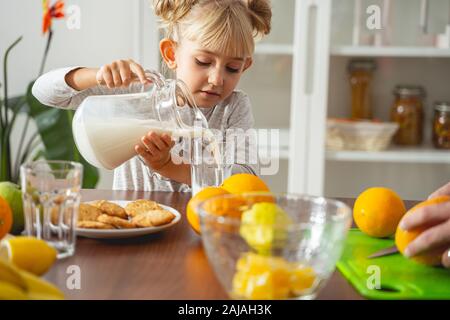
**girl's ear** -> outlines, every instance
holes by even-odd
[[[160,41],[160,52],[163,58],[169,69],[176,69],[177,66],[175,56],[175,52],[176,44],[173,40],[166,38],[165,38]]]
[[[247,57],[249,58],[246,58],[243,70],[243,72],[247,70],[252,65],[253,61],[252,57]]]

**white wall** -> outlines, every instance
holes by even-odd
[[[81,17],[80,29],[69,30],[66,24],[67,18],[53,21],[53,38],[45,69],[46,71],[61,67],[74,65],[87,66],[100,66],[116,59],[127,58],[134,58],[147,68],[157,68],[158,57],[150,53],[157,52],[156,29],[152,12],[147,0],[83,0],[75,1],[65,0],[66,8],[76,4],[80,9]],[[42,1],[34,0],[0,1],[0,54],[3,55],[7,48],[18,36],[23,35],[23,40],[11,53],[8,64],[9,78],[9,96],[24,94],[29,81],[37,77],[47,37],[42,35],[41,27],[42,23]],[[102,171],[98,188],[110,189],[112,184],[112,172]],[[21,129],[24,124],[23,117],[18,122],[12,137],[12,149],[16,151]],[[0,66],[0,74],[3,74],[3,62]]]

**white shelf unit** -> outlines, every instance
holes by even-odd
[[[430,187],[432,179],[436,181],[448,178],[450,159],[450,151],[436,149],[430,145],[408,148],[392,146],[387,150],[376,152],[354,151],[331,151],[325,149],[325,125],[327,117],[336,113],[345,116],[343,109],[348,100],[342,98],[342,94],[347,94],[345,66],[349,59],[355,57],[369,57],[380,60],[380,73],[384,83],[378,86],[377,94],[391,94],[393,86],[400,83],[411,81],[427,86],[441,97],[449,99],[444,84],[449,79],[442,75],[449,64],[445,58],[450,58],[450,49],[408,46],[387,46],[383,47],[367,46],[339,45],[351,39],[351,21],[345,18],[333,19],[344,25],[335,26],[340,30],[332,30],[331,22],[334,14],[347,13],[351,16],[353,6],[349,0],[339,6],[333,0],[308,0],[296,2],[293,63],[293,73],[289,154],[289,175],[288,192],[319,195],[334,194],[346,185],[352,196],[364,185],[385,181],[389,186],[397,185],[400,191],[409,195],[414,185],[423,193],[433,191]],[[416,68],[425,71],[422,76],[410,70]],[[382,108],[390,108],[387,100],[384,96]],[[395,176],[397,174],[406,174],[411,183],[405,182],[405,177]],[[438,77],[430,70],[439,70]],[[331,33],[339,38],[331,38]],[[427,104],[431,108],[432,100]],[[380,174],[384,170],[390,173]],[[352,182],[346,184],[345,179]],[[435,99],[431,94],[429,99]],[[429,176],[430,170],[435,170]],[[367,174],[364,170],[371,170]]]
[[[257,44],[255,48],[255,52],[256,54],[277,55],[292,55],[293,53],[293,46],[288,44],[280,44],[260,43],[262,44]]]
[[[278,155],[279,159],[285,160],[289,159],[289,132],[290,132],[289,128],[278,128],[279,132],[279,143],[277,147],[278,149]],[[274,146],[269,145],[265,142],[259,142],[258,146],[259,150],[259,154],[267,154],[267,150],[271,150]],[[261,159],[267,160],[269,158],[267,157],[262,157]],[[271,158],[273,159],[277,157],[271,153],[272,154]]]
[[[327,150],[326,155],[326,159],[330,161],[377,162],[404,163],[409,163],[450,164],[450,151],[436,149],[431,146],[403,147],[392,146],[387,150],[377,152],[357,151],[337,151]],[[397,58],[450,58],[450,49],[446,49],[429,47],[385,47],[363,46],[344,46],[333,46],[330,51],[330,56],[359,57],[384,58],[382,57]]]
[[[289,158],[289,149],[287,148],[279,148],[279,150],[278,157],[272,156],[271,157],[263,156],[260,155],[260,160],[266,161],[270,159],[275,159],[277,158],[281,160],[288,160]],[[261,155],[261,153],[264,148],[265,147],[259,147],[259,151]]]
[[[380,162],[403,163],[431,163],[450,164],[450,151],[434,148],[433,146],[425,145],[417,147],[403,147],[392,145],[387,150],[377,151],[340,150],[326,150],[325,158],[329,161],[366,162]],[[289,146],[288,142],[290,138],[290,131],[287,127],[280,129],[280,143],[278,146],[278,152],[280,159],[289,159]],[[261,153],[264,150],[269,146],[263,143],[258,146]]]
[[[406,148],[398,147],[393,147],[386,150],[370,152],[366,151],[334,151],[328,150],[326,153],[326,159],[333,161],[371,162],[409,163],[450,164],[450,152],[448,151],[436,149],[430,146],[425,146],[421,147],[404,147]]]
[[[356,46],[333,46],[331,49],[331,55],[334,56],[366,57],[389,57],[422,58],[450,58],[450,49],[446,49],[430,47],[394,47]]]

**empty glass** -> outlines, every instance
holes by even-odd
[[[191,164],[191,179],[192,197],[202,189],[209,186],[220,186],[225,179],[231,175],[231,172],[234,161],[235,150],[233,144],[227,144],[220,131],[210,130],[204,131],[203,139],[197,138],[191,140],[192,147]]]
[[[80,200],[81,196],[80,191],[82,185],[83,167],[80,163],[67,161],[48,161],[41,160],[21,165],[21,182],[23,194],[23,198],[25,221],[25,231],[27,235],[36,237],[44,240],[55,248],[58,252],[57,258],[63,258],[73,255],[75,251],[76,233],[75,231]]]

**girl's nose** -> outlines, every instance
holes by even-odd
[[[215,86],[217,86],[219,87],[223,85],[223,77],[220,70],[215,69],[210,72],[208,82],[209,80],[209,83]]]

